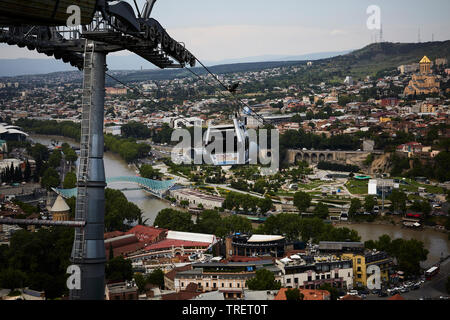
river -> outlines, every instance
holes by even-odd
[[[143,191],[125,191],[124,193],[129,201],[134,203],[142,210],[144,221],[148,218],[147,225],[153,225],[155,218],[160,211],[166,208],[171,208],[170,204],[155,197]],[[135,176],[136,174],[133,168],[129,167],[126,162],[117,155],[107,151],[104,155],[104,161],[106,178],[122,176]],[[33,134],[29,137],[34,141],[49,146],[50,146],[54,140],[60,143],[66,142],[72,146],[79,147],[79,143],[72,139],[56,136],[37,135]],[[129,184],[123,184],[118,183],[108,187],[115,189],[120,189],[133,187]]]
[[[424,242],[425,246],[429,251],[428,258],[424,263],[424,266],[432,265],[440,260],[441,256],[447,257],[450,253],[450,242],[448,239],[447,234],[428,229],[420,231],[402,228],[398,226],[388,225],[366,224],[341,224],[340,227],[347,227],[356,230],[364,241],[371,240],[377,240],[381,235],[386,234],[393,239],[401,238],[406,239],[416,239]],[[128,200],[136,204],[143,212],[144,220],[148,219],[147,224],[152,225],[159,211],[166,208],[170,208],[169,204],[154,197],[142,191],[126,191],[125,194]],[[104,159],[106,177],[129,176],[133,176],[137,174],[130,166],[117,155],[109,152],[105,152]],[[71,139],[55,136],[31,135],[30,138],[35,141],[45,145],[51,145],[52,141],[66,142],[73,146],[79,147],[78,143]],[[129,184],[115,184],[110,187],[120,189],[130,187]]]
[[[361,241],[376,240],[381,236],[385,234],[389,235],[393,239],[397,239],[401,238],[406,240],[415,239],[423,242],[425,248],[429,250],[428,259],[422,263],[424,267],[438,263],[441,257],[447,257],[450,253],[450,242],[447,234],[426,228],[422,230],[414,230],[392,225],[378,224],[354,224],[340,223],[338,227],[346,227],[357,231],[361,237]]]

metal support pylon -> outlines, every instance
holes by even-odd
[[[96,50],[95,42],[87,40],[85,45],[84,62],[84,76],[83,85],[80,154],[78,173],[78,192],[76,206],[76,221],[86,221],[85,228],[76,228],[74,244],[72,251],[72,262],[80,267],[81,273],[81,288],[77,290],[70,290],[70,300],[104,300],[105,269],[104,228],[105,196],[104,191],[106,185],[103,158],[104,139],[103,134],[106,60],[106,52]]]

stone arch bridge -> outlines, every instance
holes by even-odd
[[[299,161],[304,161],[310,164],[317,164],[322,161],[338,163],[347,164],[357,165],[362,163],[366,159],[369,154],[374,154],[379,155],[383,154],[383,151],[342,151],[320,150],[297,150],[291,149],[287,151],[288,155],[287,160],[289,164],[294,164]]]

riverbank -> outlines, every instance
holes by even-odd
[[[402,222],[401,218],[396,219],[392,218],[391,220],[378,220],[378,219],[372,222],[344,221],[335,222],[332,224],[341,227],[346,226],[354,224],[359,225],[363,224],[372,225],[389,226],[393,226],[401,228],[405,228],[402,223]],[[432,226],[422,225],[420,229],[408,229],[411,230],[418,231],[425,230],[429,230],[437,232],[448,235],[450,232],[445,229],[446,228],[441,228],[437,226]]]
[[[395,225],[382,223],[365,223],[343,222],[333,224],[338,227],[345,227],[357,231],[361,237],[361,241],[376,240],[381,236],[386,234],[392,238],[390,239],[403,239],[407,240],[411,239],[415,239],[423,242],[425,247],[429,252],[427,260],[422,263],[423,267],[431,266],[440,261],[441,257],[447,257],[450,253],[450,242],[448,238],[448,234],[443,232],[437,231],[432,228],[425,228],[421,230],[417,230],[405,228]]]
[[[157,198],[148,194],[142,190],[136,190],[132,191],[128,191],[124,192],[127,199],[137,205],[142,211],[144,220],[148,219],[147,224],[152,226],[157,215],[162,210],[168,208],[175,208],[171,206],[169,201]],[[135,167],[126,163],[119,155],[111,152],[104,152],[104,165],[106,178],[121,176],[136,176]],[[33,141],[49,146],[55,141],[59,143],[65,142],[74,147],[79,147],[79,143],[72,139],[58,136],[40,135],[31,134],[30,137]],[[107,187],[115,189],[124,189],[131,186],[129,184],[123,183],[118,183]]]

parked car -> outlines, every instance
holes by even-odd
[[[351,290],[347,293],[348,295],[357,296],[358,295],[358,291],[356,290]]]
[[[388,293],[384,291],[380,291],[378,294],[379,297],[388,297]]]

